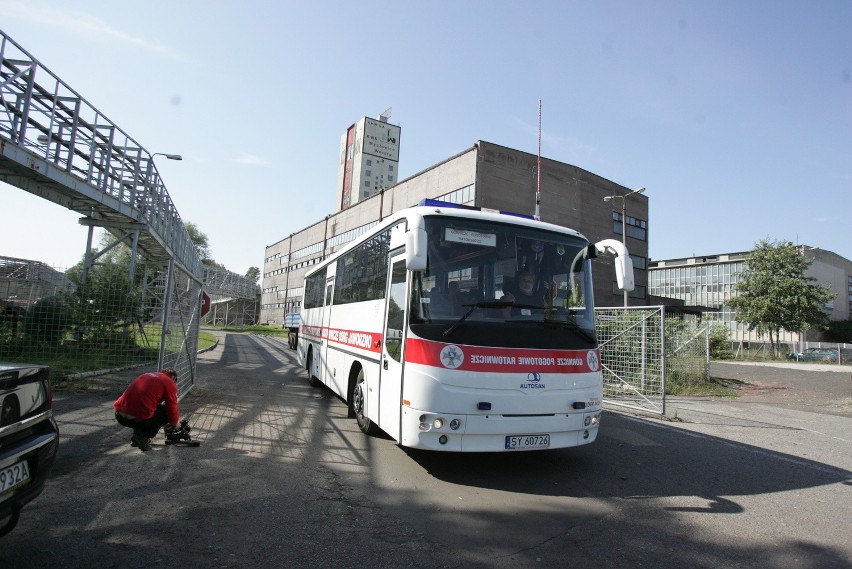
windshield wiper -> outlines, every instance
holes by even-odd
[[[511,301],[484,301],[482,302],[478,302],[474,304],[464,304],[465,307],[470,306],[469,310],[443,332],[443,336],[449,336],[478,308],[504,308],[512,306],[514,303]]]

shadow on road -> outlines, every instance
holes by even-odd
[[[386,438],[366,438],[346,415],[345,405],[328,390],[312,388],[290,353],[253,336],[226,334],[220,347],[198,359],[199,386],[181,402],[183,414],[189,417],[201,448],[158,447],[146,454],[128,446],[129,432],[115,424],[110,405],[121,390],[57,394],[56,409],[62,433],[59,460],[44,493],[24,510],[19,527],[0,543],[0,565],[12,567],[149,567],[153,564],[229,567],[545,567],[648,567],[671,568],[765,567],[773,569],[849,567],[850,549],[838,520],[850,519],[850,472],[814,461],[611,412],[606,412],[597,442],[582,448],[514,454],[442,454],[402,449]]]

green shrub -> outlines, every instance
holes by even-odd
[[[21,327],[25,336],[32,342],[54,346],[58,346],[65,337],[72,330],[74,319],[74,312],[68,298],[61,294],[41,299],[26,311],[21,321]]]
[[[717,322],[711,325],[709,333],[710,355],[711,359],[733,359],[733,354],[731,347],[729,329],[722,324]]]

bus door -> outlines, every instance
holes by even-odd
[[[325,295],[322,313],[322,335],[321,356],[319,360],[321,365],[318,371],[318,376],[322,382],[327,385],[335,379],[328,376],[328,367],[327,363],[329,355],[329,337],[331,306],[333,295],[333,291],[334,277],[328,277],[326,284]]]
[[[388,279],[388,290],[385,315],[384,338],[381,360],[378,424],[385,432],[396,440],[400,439],[400,427],[402,386],[403,356],[405,333],[406,312],[408,305],[406,293],[406,284],[407,272],[403,255],[391,257]]]

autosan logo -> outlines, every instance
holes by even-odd
[[[547,388],[545,384],[541,382],[542,378],[541,373],[537,372],[529,372],[527,378],[527,382],[520,385],[520,389],[542,389]]]
[[[456,369],[464,363],[464,353],[457,345],[446,345],[441,351],[440,356],[440,360],[443,366],[450,369]]]
[[[599,366],[599,360],[597,354],[594,350],[590,350],[587,354],[586,358],[589,369],[593,372],[597,371]]]

